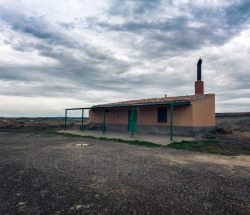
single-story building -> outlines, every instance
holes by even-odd
[[[89,122],[102,129],[105,120],[105,129],[107,130],[116,131],[148,133],[153,134],[170,134],[171,122],[172,121],[174,135],[182,135],[193,136],[201,133],[205,133],[215,126],[215,94],[206,94],[202,95],[183,96],[175,97],[168,97],[136,100],[93,106],[89,113]],[[172,110],[172,116],[170,115]]]
[[[195,95],[173,97],[153,98],[146,99],[125,101],[113,103],[92,106],[89,113],[89,122],[94,124],[94,125],[102,127],[105,120],[105,129],[113,131],[121,131],[133,133],[137,132],[155,134],[169,134],[172,126],[173,126],[173,131],[175,135],[195,135],[206,132],[215,126],[215,94],[204,94],[203,83],[201,80],[201,58],[197,65],[197,80],[195,83]]]
[[[204,85],[201,79],[201,68],[202,60],[200,59],[197,65],[197,80],[195,83],[195,94],[191,95],[172,97],[152,98],[146,99],[125,101],[105,104],[95,105],[89,108],[89,117],[88,122],[93,128],[105,131],[111,131],[128,132],[132,134],[138,132],[152,134],[164,134],[190,136],[195,136],[201,134],[206,133],[215,127],[215,94],[204,94]]]

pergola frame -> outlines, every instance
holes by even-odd
[[[73,110],[82,110],[81,121],[81,131],[83,131],[83,127],[84,115],[84,110],[88,110],[92,108],[87,107],[85,108],[71,108],[65,109],[65,121],[64,119],[65,122],[64,129],[67,130],[67,122],[68,116],[67,118],[68,111]]]
[[[82,123],[81,130],[82,132],[83,130],[83,124],[84,114],[84,110],[97,109],[103,109],[103,127],[102,131],[104,135],[105,134],[106,128],[106,110],[110,108],[114,108],[125,107],[133,109],[136,108],[148,106],[165,106],[170,107],[170,142],[173,142],[173,107],[176,106],[180,106],[189,105],[192,103],[189,101],[174,101],[176,102],[158,103],[146,104],[128,105],[110,105],[96,106],[84,108],[71,108],[65,109],[65,130],[67,130],[67,112],[70,110],[82,110],[82,118],[81,125]],[[133,136],[134,135],[133,126],[132,127],[131,136]]]

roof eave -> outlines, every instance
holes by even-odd
[[[92,106],[91,109],[106,108],[116,108],[121,107],[119,108],[124,107],[122,108],[126,107],[130,108],[133,107],[137,107],[154,106],[164,106],[168,105],[169,107],[169,105],[178,106],[190,105],[191,103],[191,101],[177,101],[179,102],[174,102],[158,103],[153,103],[143,104],[139,104],[123,105],[124,104],[116,105],[104,105],[96,106]]]

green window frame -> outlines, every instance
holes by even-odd
[[[160,107],[159,109],[158,107],[157,116],[158,123],[167,123],[167,107]]]

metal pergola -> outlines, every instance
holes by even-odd
[[[88,108],[71,108],[65,109],[65,121],[64,119],[65,123],[64,127],[66,131],[67,129],[67,122],[68,116],[67,118],[68,111],[73,110],[82,110],[81,119],[81,131],[83,131],[83,127],[84,115],[84,110],[88,110],[92,108],[86,107]]]
[[[130,105],[111,105],[113,104],[107,105],[100,105],[91,107],[83,108],[71,108],[65,109],[65,130],[67,130],[67,112],[70,110],[82,110],[82,121],[81,131],[83,131],[83,124],[84,114],[84,110],[97,109],[103,109],[103,123],[102,130],[103,134],[105,133],[106,129],[106,110],[109,108],[113,108],[126,107],[131,109],[132,110],[136,108],[148,106],[156,106],[160,107],[161,106],[165,106],[170,107],[170,141],[173,142],[173,107],[176,106],[180,106],[189,105],[192,103],[189,101],[173,101],[175,102],[157,103],[140,104]],[[134,135],[133,126],[132,127],[131,136],[133,136]]]

